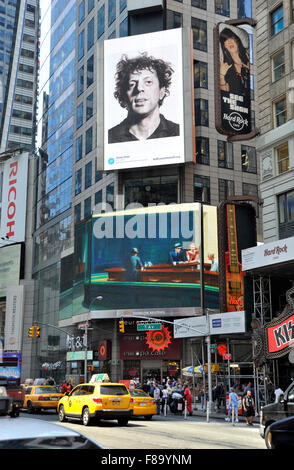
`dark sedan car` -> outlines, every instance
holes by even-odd
[[[268,437],[271,449],[288,448],[294,448],[294,416],[293,416],[277,421],[270,425]]]

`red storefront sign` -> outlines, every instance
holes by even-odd
[[[162,348],[155,348],[156,341],[161,339],[156,337],[155,340],[150,341],[147,333],[137,333],[121,335],[120,342],[120,360],[141,360],[145,359],[150,360],[162,359],[173,360],[181,360],[181,340],[173,338],[170,331],[167,340],[162,339]]]
[[[267,353],[271,354],[272,353],[276,353],[283,350],[287,347],[294,342],[294,314],[286,319],[279,323],[266,328],[267,346]]]
[[[109,360],[111,357],[111,345],[110,341],[106,340],[99,342],[98,349],[98,360],[100,361]]]

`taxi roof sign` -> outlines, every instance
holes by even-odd
[[[101,374],[96,374],[92,375],[91,380],[90,378],[90,383],[99,382],[110,382],[110,378],[109,378],[108,374],[100,373]]]

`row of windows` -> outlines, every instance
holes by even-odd
[[[106,186],[106,202],[113,210],[114,208],[114,183],[112,183]],[[84,218],[86,218],[90,216],[92,211],[92,198],[90,195],[89,197],[85,199],[83,203],[84,205]],[[81,219],[81,213],[82,203],[78,203],[74,208],[74,219],[75,223],[79,222]],[[101,189],[95,193],[94,198],[94,204],[95,206],[102,203],[102,189]]]
[[[139,202],[146,207],[151,203],[157,204],[162,203],[168,204],[178,202],[178,176],[155,176],[157,177],[130,179],[125,181],[125,206],[131,203]],[[194,175],[194,201],[210,204],[210,178],[207,176]],[[230,196],[235,195],[235,185],[233,180],[222,179],[218,179],[218,185],[219,201],[225,200]],[[258,185],[247,183],[242,183],[242,195],[258,196]],[[111,208],[114,209],[114,182],[106,187],[106,203],[110,204]],[[91,215],[91,195],[84,200],[84,217]],[[79,221],[81,217],[81,202],[75,206],[75,222]],[[95,205],[102,203],[102,190],[95,192]],[[76,173],[76,184],[81,186],[82,182],[81,169],[78,175]],[[86,164],[85,171],[85,185],[86,179],[92,172]]]
[[[93,93],[91,93],[87,96],[86,101],[86,112],[85,119],[86,121],[90,119],[93,115]],[[84,109],[83,103],[81,103],[77,106],[76,115],[76,129],[80,128],[83,124],[84,120],[84,116],[83,107]]]
[[[240,18],[246,18],[244,17],[251,18],[252,16],[252,0],[237,0],[237,17]],[[215,0],[215,13],[220,14],[226,16],[230,16],[230,0]],[[191,6],[194,7],[206,10],[207,8],[207,0],[191,0]],[[182,3],[182,0],[175,0],[181,3]]]
[[[92,160],[85,165],[84,170],[84,191],[92,185],[93,165]],[[75,173],[75,196],[76,196],[82,192],[82,168],[79,168]],[[102,179],[102,173],[96,169],[96,159],[95,162],[95,183],[96,183]]]
[[[284,76],[286,72],[286,68],[285,66],[286,62],[285,55],[285,49],[283,48],[275,52],[271,57],[271,72],[272,82],[274,82],[280,79]],[[291,45],[292,65],[292,69],[294,69],[294,41],[292,41]]]
[[[218,140],[217,144],[218,168],[234,169],[234,162],[233,147],[232,143],[227,142]],[[256,152],[254,147],[249,146],[245,145],[241,145],[241,163],[243,172],[252,173],[257,173],[257,165]],[[203,137],[196,137],[196,160],[197,164],[210,165],[210,159],[209,138]]]
[[[114,21],[116,17],[116,0],[109,0],[108,5],[108,26],[110,26]],[[79,25],[84,21],[85,17],[85,11],[86,9],[85,0],[82,0],[80,4],[79,3],[78,14],[78,21]],[[127,4],[127,0],[120,0],[119,3],[119,11],[120,13],[126,8]],[[88,14],[91,12],[94,7],[94,0],[88,0],[87,10]],[[100,8],[99,12],[101,10],[105,11],[105,5],[104,5]]]

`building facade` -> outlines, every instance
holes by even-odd
[[[161,360],[129,363],[125,365],[121,359],[118,321],[105,316],[101,319],[91,311],[99,309],[99,300],[95,299],[75,317],[69,305],[67,318],[60,319],[60,289],[62,261],[73,256],[75,248],[75,226],[95,214],[95,207],[104,202],[115,211],[137,202],[146,207],[151,203],[177,204],[199,202],[214,206],[231,195],[258,195],[258,181],[259,167],[255,149],[255,140],[230,143],[215,130],[214,93],[214,65],[213,30],[216,24],[234,18],[255,17],[255,4],[249,0],[207,2],[191,0],[158,2],[106,1],[81,0],[68,2],[52,1],[47,11],[46,36],[49,45],[40,66],[40,95],[43,99],[42,115],[38,121],[41,150],[39,160],[37,207],[33,275],[36,285],[34,320],[43,323],[41,339],[35,345],[36,350],[31,366],[31,376],[37,376],[49,370],[60,381],[65,373],[76,381],[84,374],[83,363],[77,353],[84,348],[83,330],[76,329],[78,322],[92,319],[89,335],[88,349],[94,353],[103,341],[110,341],[111,349],[106,360],[93,355],[89,363],[95,362],[95,371],[105,368],[113,380],[130,377],[129,370],[141,375],[140,379],[153,374],[160,378],[172,371],[178,375],[182,366],[191,360],[191,346],[189,341],[181,341],[177,354],[166,362]],[[97,42],[142,33],[155,32],[180,27],[191,28],[193,35],[193,58],[196,164],[192,163],[111,171],[102,171],[97,166],[97,124],[101,118],[101,111],[97,103],[97,92],[100,85],[97,81]],[[252,116],[257,125],[259,119],[256,98],[255,31],[246,25],[250,40]],[[250,344],[235,355],[241,358],[250,355]],[[129,334],[135,336],[135,323],[130,321]],[[201,356],[202,345],[198,344],[196,353]],[[261,218],[259,213],[258,224],[261,239]],[[64,330],[64,334],[48,325],[53,325]],[[41,35],[41,60],[43,42]]]

